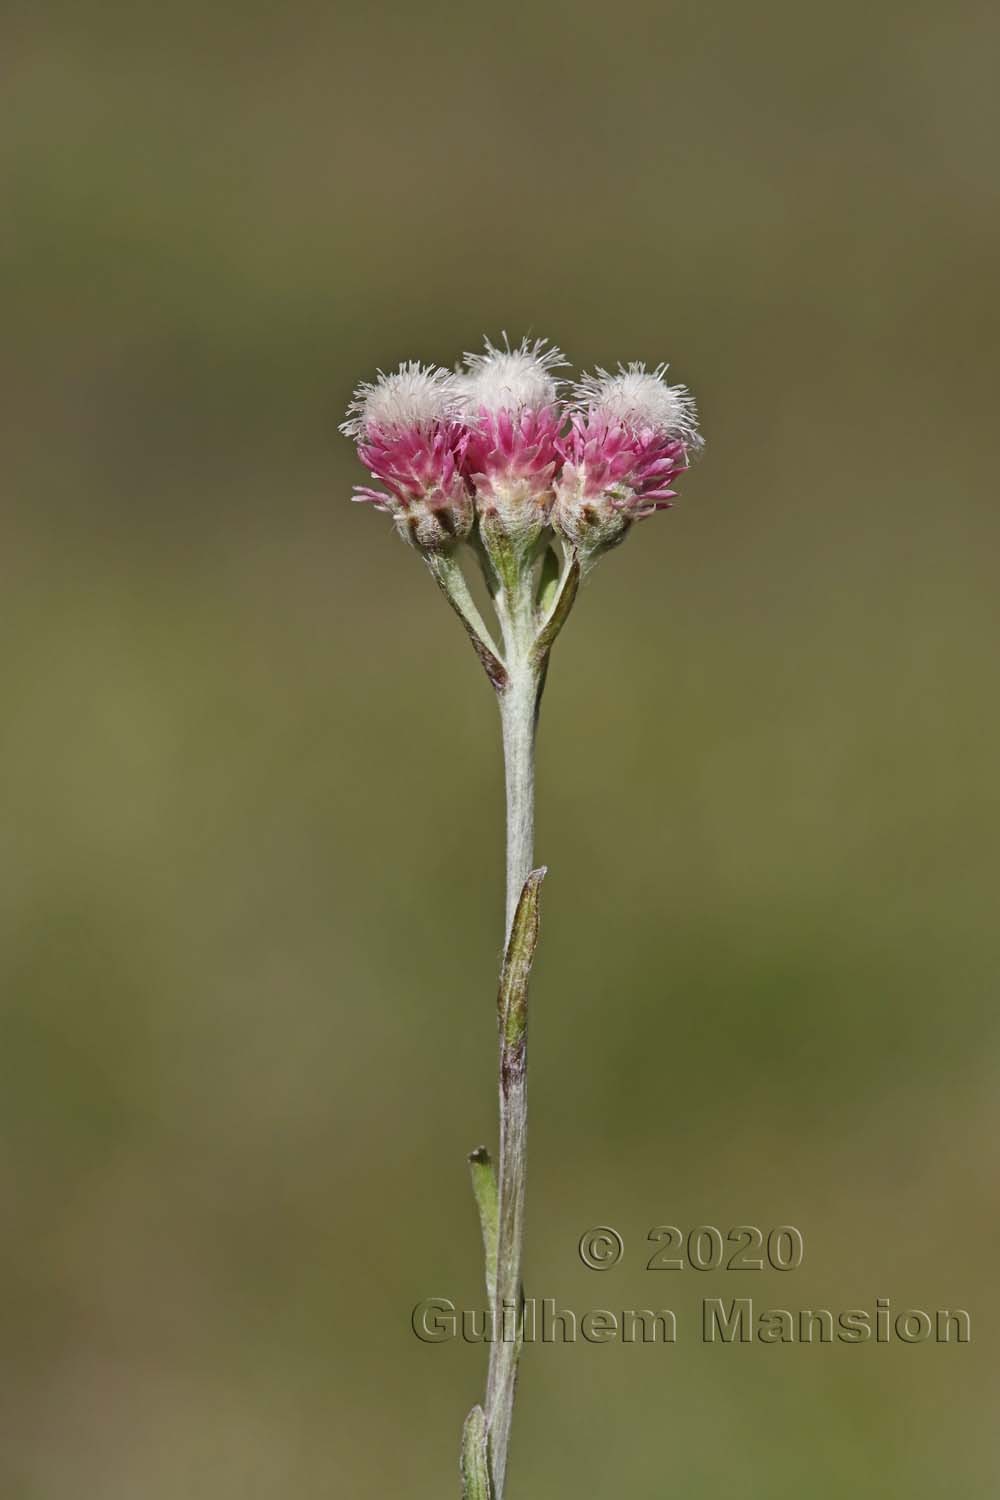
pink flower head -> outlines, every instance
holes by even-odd
[[[523,341],[512,350],[506,338],[502,349],[485,340],[485,353],[465,355],[465,369],[454,377],[469,438],[463,467],[475,489],[480,515],[488,520],[496,519],[505,533],[527,542],[537,536],[545,523],[554,498],[552,484],[559,457],[557,440],[564,419],[559,397],[559,381],[552,372],[566,362],[558,347],[546,348],[546,340]]]
[[[601,369],[575,386],[570,432],[558,445],[564,463],[557,489],[552,524],[587,556],[622,541],[632,522],[669,507],[674,495],[673,482],[688,468],[691,455],[702,446],[693,399],[684,387],[666,385],[664,364],[651,372],[635,362],[613,375]]]
[[[359,458],[384,489],[355,485],[355,499],[389,512],[403,537],[423,551],[442,551],[468,535],[475,519],[472,499],[463,471],[469,435],[459,421],[455,377],[447,371],[413,361],[401,364],[398,371],[358,386],[341,431],[356,441]]]

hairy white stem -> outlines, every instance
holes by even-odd
[[[520,1332],[526,1169],[527,1086],[526,1017],[514,1034],[506,1029],[501,1015],[499,1074],[500,1141],[498,1172],[497,1256],[494,1307],[496,1334],[490,1349],[486,1407],[493,1484],[496,1500],[502,1500],[521,1343]],[[518,907],[533,864],[534,820],[534,744],[542,673],[535,653],[536,625],[531,575],[525,572],[499,612],[504,638],[508,685],[499,693],[506,785],[506,898],[505,945],[509,952]],[[499,1336],[512,1318],[518,1321],[518,1337],[513,1342]]]
[[[508,655],[509,686],[500,696],[500,704],[506,788],[506,908],[505,941],[509,940],[518,901],[526,879],[532,868],[534,837],[534,766],[535,734],[539,681],[538,672],[530,660],[511,661]]]
[[[511,1425],[523,1331],[522,1271],[526,1169],[528,983],[538,935],[538,896],[545,868],[533,869],[535,730],[549,652],[574,602],[580,576],[579,560],[568,550],[562,570],[547,580],[543,561],[537,606],[533,559],[510,549],[503,537],[495,538],[486,571],[503,637],[504,657],[502,663],[486,644],[446,576],[438,579],[462,617],[498,696],[501,716],[506,792],[506,884],[505,949],[498,1000],[500,1028],[499,1065],[500,1150],[496,1175],[485,1147],[478,1148],[469,1157],[486,1255],[486,1282],[494,1321],[484,1405],[470,1411],[463,1439],[463,1500],[503,1500]]]

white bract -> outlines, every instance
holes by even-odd
[[[552,405],[558,398],[560,381],[551,373],[568,362],[556,345],[546,348],[547,340],[539,339],[530,344],[526,338],[512,350],[508,344],[499,349],[485,339],[485,353],[464,355],[466,368],[455,375],[458,394],[465,408],[473,412],[484,409],[491,413],[502,411],[519,412],[528,409],[537,410]]]
[[[686,387],[667,385],[665,378],[668,366],[663,364],[648,372],[642,362],[633,362],[613,374],[599,367],[594,375],[585,375],[573,388],[574,406],[580,411],[597,413],[638,431],[648,431],[664,437],[677,437],[696,446],[700,442],[695,403]]]
[[[416,361],[402,362],[397,372],[386,374],[379,370],[376,381],[359,383],[348,411],[348,418],[340,428],[347,437],[358,438],[371,431],[399,433],[412,428],[425,429],[437,422],[447,421],[456,415],[459,404],[455,376],[452,372]]]

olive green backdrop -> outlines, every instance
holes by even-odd
[[[493,1134],[494,992],[501,918],[501,781],[494,703],[459,626],[386,518],[348,502],[359,468],[336,427],[355,381],[410,356],[450,362],[487,332],[548,334],[582,365],[665,358],[698,395],[709,447],[674,512],[646,523],[592,576],[553,658],[539,747],[540,855],[549,865],[533,1011],[528,1290],[576,1309],[674,1306],[682,1329],[676,1347],[536,1346],[524,1358],[510,1500],[986,1496],[995,1494],[997,1019],[996,396],[997,364],[996,11],[984,4],[568,4],[67,4],[9,5],[3,60],[3,693],[2,1494],[12,1500],[223,1500],[455,1495],[458,1427],[483,1383],[481,1347],[419,1344],[408,1326],[412,1304],[433,1294],[478,1307],[481,1263],[464,1153]],[[702,1296],[751,1296],[759,1306],[967,1307],[969,1346],[705,1347],[694,1316]],[[649,1228],[795,1223],[807,1249],[796,1273],[646,1273]],[[626,1257],[603,1276],[582,1267],[576,1241],[599,1223],[622,1232]]]

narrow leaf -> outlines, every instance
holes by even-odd
[[[548,868],[543,866],[530,872],[524,884],[515,914],[501,972],[498,996],[498,1011],[504,1048],[509,1048],[523,1040],[526,1028],[528,983],[539,932],[539,892]]]
[[[495,1305],[497,1249],[498,1189],[495,1166],[486,1148],[482,1145],[468,1155],[473,1189],[479,1215],[485,1258],[485,1276],[489,1305],[492,1312]]]
[[[485,1416],[482,1406],[476,1405],[471,1409],[464,1426],[460,1467],[462,1482],[462,1500],[493,1500],[493,1489],[489,1474],[487,1429]]]

